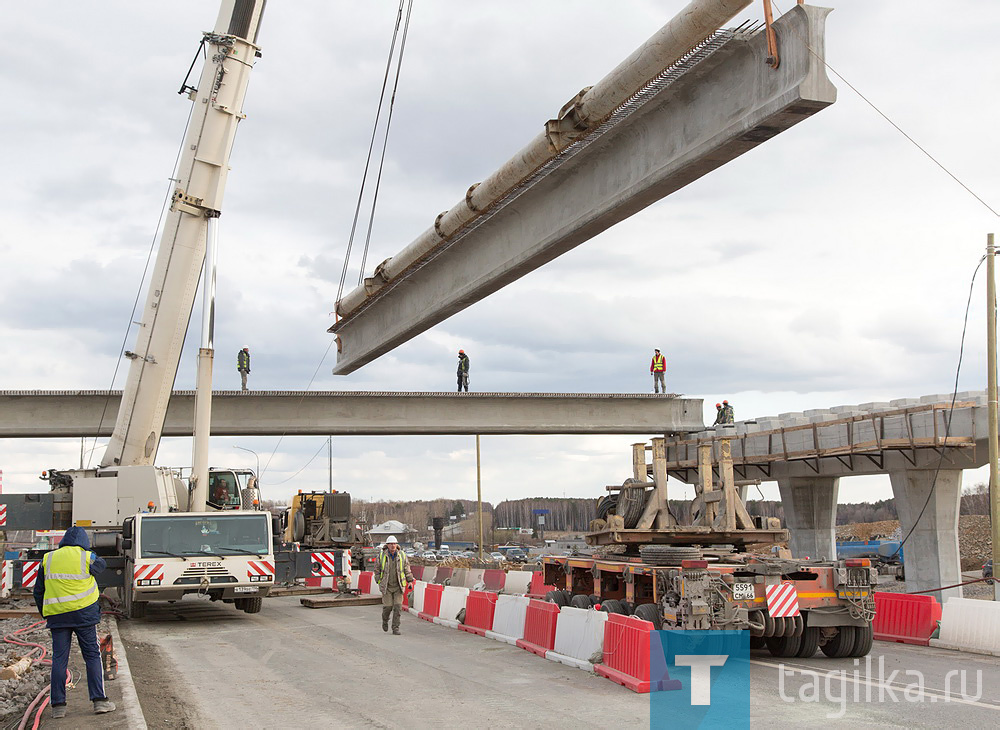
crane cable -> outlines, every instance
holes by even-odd
[[[403,10],[406,0],[400,0],[390,46],[375,119],[373,125],[369,147],[347,246],[335,301],[339,301],[343,293],[363,198],[366,187],[384,101],[401,22],[403,18]],[[402,57],[402,48],[401,46],[390,106],[389,121],[391,123],[391,105],[394,101]],[[403,45],[409,24],[412,0],[410,0],[406,15],[406,25],[403,36]],[[387,122],[381,160],[384,162],[385,148],[389,131]],[[378,173],[379,181],[381,177],[382,162],[380,162]],[[372,207],[372,218],[374,214],[375,202],[373,198]],[[368,241],[365,242],[365,258],[368,250]],[[369,222],[368,239],[370,240],[371,231]],[[362,275],[364,270],[362,265]]]

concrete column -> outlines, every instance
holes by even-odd
[[[794,477],[779,479],[778,483],[786,524],[790,532],[790,550],[795,558],[836,559],[836,512],[839,488],[839,477],[812,477]]]
[[[938,470],[933,493],[921,518],[921,513],[935,479],[935,470],[906,470],[889,473],[903,537],[907,536],[919,516],[919,522],[903,547],[907,591],[920,591],[961,583],[960,559],[958,545],[958,523],[962,477],[962,469]],[[962,597],[962,588],[932,593],[943,604],[948,597]]]

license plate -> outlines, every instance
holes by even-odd
[[[257,586],[238,586],[233,589],[235,593],[257,593],[259,590]]]
[[[733,600],[751,600],[755,598],[754,588],[754,584],[745,582],[737,582],[733,584]]]

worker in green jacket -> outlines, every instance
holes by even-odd
[[[463,388],[468,393],[469,377],[469,369],[470,361],[468,356],[461,348],[458,352],[458,367],[457,372],[458,392],[462,392]]]
[[[403,594],[408,583],[414,580],[407,557],[399,548],[398,542],[395,536],[390,535],[387,539],[383,550],[379,556],[377,565],[378,569],[377,580],[382,596],[382,630],[388,632],[390,613],[392,616],[392,633],[399,636]]]
[[[247,378],[250,372],[250,368],[251,360],[248,348],[245,347],[238,352],[237,366],[241,375],[242,387],[242,391],[248,391]]]

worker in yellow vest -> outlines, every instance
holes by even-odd
[[[650,366],[650,371],[653,376],[654,382],[654,392],[657,393],[661,392],[666,393],[665,386],[665,382],[666,362],[659,349],[655,349],[653,357]]]
[[[51,700],[53,719],[66,717],[66,679],[72,638],[75,632],[86,666],[87,684],[95,715],[111,712],[117,708],[106,696],[96,628],[101,619],[100,590],[94,577],[106,568],[106,561],[89,550],[89,539],[83,527],[73,526],[68,529],[60,542],[59,548],[44,555],[33,592],[36,605],[52,635]]]

